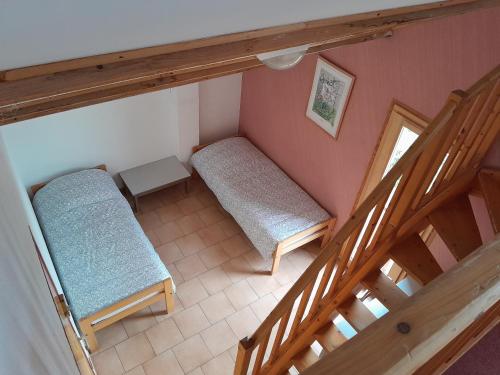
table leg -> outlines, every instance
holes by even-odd
[[[138,197],[136,196],[132,197],[134,198],[134,208],[136,213],[139,213],[139,208]]]

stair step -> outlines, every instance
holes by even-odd
[[[364,329],[372,323],[378,319],[374,316],[371,312],[362,302],[353,295],[348,299],[340,305],[339,305],[337,309],[340,314],[346,319],[349,324],[355,328],[358,332]]]
[[[397,308],[407,297],[405,293],[390,279],[379,270],[375,270],[367,275],[361,282],[363,286],[370,290],[373,295],[385,306],[389,309]]]
[[[340,331],[333,322],[328,322],[325,326],[320,329],[315,335],[316,340],[320,343],[324,350],[330,352],[338,347],[348,340]]]
[[[487,169],[485,170],[481,170],[478,176],[481,189],[482,193],[484,197],[494,232],[499,234],[500,230],[500,171]]]
[[[306,371],[304,370],[311,366],[319,360],[319,358],[317,354],[312,350],[313,349],[309,347],[300,352],[292,359],[292,363],[299,372]]]
[[[390,250],[390,257],[397,263],[410,275],[415,279],[424,285],[428,283],[438,276],[443,272],[424,242],[418,234],[414,234],[396,245]]]
[[[459,261],[478,248],[482,245],[480,234],[473,212],[471,204],[467,194],[463,194],[444,204],[434,211],[428,216],[429,220],[456,259]]]

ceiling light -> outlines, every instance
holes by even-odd
[[[303,45],[299,46],[265,53],[257,54],[256,56],[260,61],[268,67],[275,70],[283,70],[291,68],[295,66],[302,60],[306,53],[310,45]]]

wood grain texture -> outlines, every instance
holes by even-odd
[[[410,275],[424,285],[430,282],[437,277],[443,272],[424,242],[418,234],[414,234],[403,241],[399,243],[390,250],[390,257]]]
[[[370,290],[373,296],[374,296],[385,306],[390,310],[399,307],[408,296],[390,279],[379,270],[375,270],[369,274],[363,280],[361,284]]]
[[[416,22],[498,5],[499,0],[454,0],[426,4],[308,22],[251,32],[234,34],[208,39],[146,49],[73,60],[46,65],[3,72],[0,76],[4,79],[0,84],[0,125],[43,115],[49,110],[37,110],[38,106],[46,107],[52,102],[50,114],[81,106],[110,100],[111,91],[119,89],[120,98],[153,90],[210,78],[215,75],[211,71],[215,68],[222,75],[243,71],[243,66],[254,67],[262,64],[255,58],[255,54],[306,44],[314,45],[313,53],[322,50],[321,45],[330,48],[348,43],[353,43],[384,36],[385,32]],[[24,116],[16,115],[16,109],[24,108]]]
[[[482,170],[479,174],[479,181],[481,190],[484,197],[492,225],[495,233],[500,233],[500,171],[494,170]]]
[[[444,274],[413,296],[406,300],[399,310],[389,313],[345,344],[305,371],[305,375],[313,374],[318,375],[335,373],[363,375],[388,374],[407,374],[412,373],[430,359],[440,350],[478,319],[500,299],[500,270],[497,265],[500,261],[500,240],[498,236],[496,241],[482,248],[465,259],[448,272]],[[401,334],[395,328],[401,321],[409,324],[411,331],[407,334]]]
[[[451,201],[443,205],[428,216],[431,223],[437,232],[446,244],[448,248],[458,261],[462,259],[474,250],[481,246],[482,242],[479,230],[474,215],[470,201],[467,194],[462,194]]]

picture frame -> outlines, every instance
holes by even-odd
[[[315,73],[306,113],[306,116],[314,122],[334,138],[337,139],[339,131],[355,80],[355,76],[338,67],[322,57],[318,57]]]

